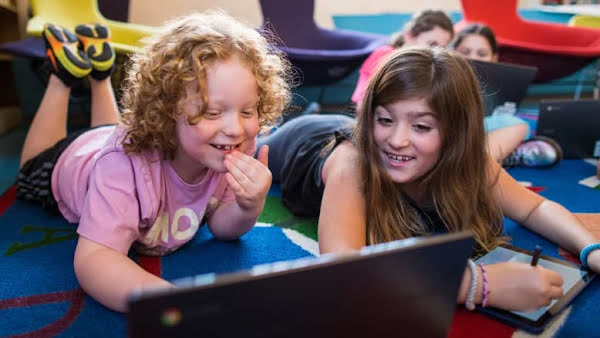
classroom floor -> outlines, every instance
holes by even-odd
[[[24,122],[22,121],[19,126],[0,136],[0,195],[10,187],[14,183],[18,170],[21,149],[24,141],[29,122]]]

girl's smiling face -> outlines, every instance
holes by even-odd
[[[218,60],[206,68],[206,93],[208,100],[208,104],[205,114],[195,119],[194,123],[188,123],[188,116],[194,116],[201,110],[204,103],[198,92],[197,84],[192,82],[186,86],[186,95],[181,104],[181,112],[178,116],[176,134],[178,147],[172,164],[177,173],[188,183],[196,182],[203,177],[207,168],[222,173],[227,171],[223,163],[225,155],[233,151],[238,151],[254,155],[256,137],[260,130],[257,107],[258,101],[258,89],[256,80],[251,70],[236,54],[225,60]]]
[[[417,184],[421,178],[433,168],[439,159],[442,145],[442,139],[436,116],[424,98],[417,98],[413,99],[400,100],[388,105],[376,107],[375,111],[373,136],[379,151],[380,158],[384,167],[394,182],[399,183],[409,190]]]

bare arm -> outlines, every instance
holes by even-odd
[[[208,221],[209,228],[211,232],[217,239],[224,240],[231,240],[236,239],[248,232],[255,224],[260,211],[254,212],[248,212],[240,208],[238,204],[234,202],[230,202],[222,205],[217,208],[214,213]],[[258,209],[262,210],[262,206]]]
[[[337,252],[359,249],[366,245],[366,215],[365,202],[361,186],[360,173],[356,156],[356,150],[350,143],[346,142],[336,147],[325,163],[323,170],[325,188],[321,206],[318,230],[320,253]]]
[[[170,287],[170,283],[146,271],[122,253],[80,236],[76,247],[74,259],[74,270],[81,287],[95,299],[104,305],[114,310],[122,312],[127,311],[127,300],[132,291],[139,289],[161,287]]]
[[[491,178],[495,180],[497,173],[498,179],[494,186],[494,193],[505,215],[535,232],[576,253],[580,251],[585,245],[599,241],[590,232],[585,229],[578,219],[562,206],[546,199],[522,186],[509,175],[495,161],[490,160]],[[486,266],[489,290],[489,305],[500,308],[511,310],[533,310],[549,304],[552,299],[559,297],[563,294],[562,286],[563,280],[558,273],[540,266],[533,267],[528,264],[513,262],[507,262]],[[464,304],[471,280],[471,273],[467,270],[464,274],[457,301]],[[476,304],[482,302],[482,287],[481,276],[478,276],[478,288],[475,299]],[[590,261],[593,269],[598,269],[598,251],[590,254]]]
[[[499,201],[504,214],[511,219],[576,254],[585,246],[600,241],[592,233],[587,230],[575,216],[560,204],[548,200],[524,187],[507,174],[497,163],[492,163],[494,170],[499,170],[499,176],[498,181],[494,189],[496,197]],[[600,273],[600,266],[596,266],[595,271]]]

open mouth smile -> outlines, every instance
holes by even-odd
[[[235,145],[227,144],[210,144],[212,147],[218,150],[226,152],[230,152],[234,150],[239,150],[242,144],[243,143],[238,143],[240,144],[233,144]]]
[[[415,159],[415,157],[414,156],[410,156],[398,155],[387,152],[384,151],[384,152],[388,159],[392,160],[394,162],[406,162]]]

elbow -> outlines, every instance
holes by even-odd
[[[90,260],[90,256],[85,256],[80,254],[78,255],[76,250],[73,263],[74,272],[78,282],[83,291],[92,298],[108,308],[118,312],[126,312],[128,309],[127,300],[124,298],[117,297],[108,290],[97,283],[99,271],[93,268],[93,264]]]
[[[249,230],[249,229],[241,233],[240,232],[232,231],[224,231],[214,227],[209,227],[210,230],[213,236],[217,239],[221,241],[232,241],[237,240]]]
[[[235,224],[232,223],[224,224],[211,225],[209,222],[208,226],[209,230],[214,237],[219,240],[224,241],[230,241],[237,240],[251,230],[255,226],[256,222],[256,218],[251,221],[247,222],[246,221]]]

